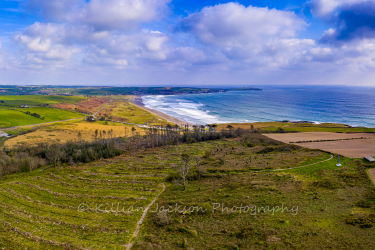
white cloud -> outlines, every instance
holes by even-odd
[[[305,21],[293,12],[273,9],[254,7],[250,6],[246,7],[237,3],[227,3],[205,8],[199,12],[191,14],[180,22],[179,30],[196,36],[202,44],[204,49],[205,57],[210,57],[210,54],[217,53],[222,55],[211,58],[221,58],[225,56],[226,60],[221,60],[218,62],[226,64],[226,67],[234,69],[244,69],[250,66],[254,68],[272,69],[286,66],[297,62],[303,53],[316,44],[313,40],[296,38],[298,31],[304,29],[307,25]]]
[[[150,21],[155,19],[159,19],[162,14],[166,11],[167,7],[166,4],[171,0],[92,0],[84,6],[79,14],[74,17],[72,21],[78,21],[89,25],[101,30],[114,29],[118,29],[122,30],[131,28],[135,26],[139,23]]]
[[[329,17],[330,15],[338,9],[345,6],[348,6],[360,3],[372,1],[374,0],[311,0],[309,3],[312,13],[317,16],[325,18]]]
[[[42,80],[49,72],[50,79],[54,79],[50,68],[58,69],[65,81],[65,72],[70,72],[72,82],[85,80],[80,73],[78,77],[74,72],[91,72],[85,75],[94,82],[102,81],[108,84],[119,83],[119,78],[147,84],[171,82],[192,84],[214,82],[218,84],[232,82],[246,82],[253,77],[267,83],[274,83],[276,76],[284,77],[284,83],[288,83],[285,79],[292,76],[299,79],[307,79],[312,81],[315,75],[334,73],[366,72],[374,67],[375,49],[374,41],[370,39],[356,41],[335,46],[328,43],[317,43],[313,40],[300,38],[297,33],[309,26],[304,19],[293,12],[252,6],[246,7],[238,3],[230,3],[207,7],[180,20],[174,32],[167,28],[165,22],[155,22],[167,12],[169,0],[63,0],[59,1],[41,0],[29,0],[28,8],[43,14],[43,22],[37,22],[14,35],[13,40],[20,50],[10,56],[0,49],[0,67],[2,57],[10,67],[26,69],[34,68],[46,74],[40,74]],[[339,1],[313,0],[309,3],[315,15],[334,16],[347,6],[362,1],[346,0]],[[337,37],[343,30],[338,26],[325,32],[324,37]],[[139,27],[154,27],[153,30]]]
[[[22,34],[18,34],[13,37],[14,41],[18,43],[21,47],[22,53],[26,55],[26,59],[31,61],[35,63],[42,63],[45,61],[62,61],[71,59],[73,56],[81,51],[76,45],[65,44],[64,41],[66,38],[66,30],[64,25],[60,24],[43,24],[37,22],[26,29]]]
[[[25,4],[27,10],[41,11],[45,19],[49,21],[66,22],[73,24],[80,24],[87,25],[97,30],[128,30],[136,28],[141,23],[160,19],[168,10],[167,4],[172,0],[93,0],[89,1],[81,0],[62,0],[58,1],[44,0],[30,0]]]
[[[297,31],[301,30],[307,25],[304,20],[300,18],[293,12],[273,9],[254,7],[250,6],[246,7],[237,3],[227,3],[218,5],[211,7],[205,7],[202,11],[191,14],[180,22],[180,28],[185,31],[191,32],[197,36],[202,43],[213,44],[220,46],[241,46],[245,44],[257,42],[268,38],[283,38],[294,37]]]

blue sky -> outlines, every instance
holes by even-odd
[[[283,84],[334,85],[365,85],[374,86],[375,48],[375,0],[317,0],[295,1],[273,0],[220,1],[144,0],[62,0],[58,1],[40,0],[0,1],[0,84],[51,84],[74,85],[159,86],[198,86]]]

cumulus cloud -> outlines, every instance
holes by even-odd
[[[321,72],[325,71],[339,72],[353,70],[367,70],[374,67],[375,50],[373,30],[373,1],[349,0],[310,0],[309,5],[313,14],[331,24],[332,28],[324,32],[320,41],[299,38],[299,32],[309,27],[304,18],[291,11],[245,6],[238,3],[229,3],[206,7],[177,21],[176,29],[168,29],[163,22],[157,22],[164,14],[168,13],[168,4],[172,0],[63,0],[59,1],[43,0],[24,0],[25,10],[40,14],[43,21],[34,24],[14,34],[13,40],[18,47],[18,55],[11,57],[19,59],[19,67],[44,69],[46,73],[50,67],[77,70],[81,72],[111,72],[117,84],[116,72],[132,72],[136,79],[143,78],[153,81],[155,73],[165,80],[172,74],[178,74],[175,80],[202,77],[208,81],[222,73],[232,80],[234,70],[240,74],[258,75],[271,73],[285,71],[297,73],[301,70]],[[163,27],[160,29],[148,29],[144,27]],[[6,57],[8,66],[10,57]],[[0,49],[0,66],[2,53]]]
[[[309,3],[313,14],[321,18],[334,25],[335,27],[328,30],[322,35],[321,42],[328,43],[342,44],[344,42],[356,40],[375,38],[375,1],[365,0],[314,0]]]
[[[81,51],[77,46],[73,45],[65,44],[64,41],[66,38],[66,33],[65,26],[61,24],[43,24],[37,22],[26,29],[22,34],[18,34],[13,37],[14,41],[19,44],[23,53],[27,59],[35,63],[42,63],[45,61],[62,61],[70,59],[76,54]]]
[[[266,8],[262,8],[250,6],[246,7],[237,3],[228,3],[205,8],[199,12],[191,14],[187,17],[181,20],[177,30],[194,35],[206,48],[205,53],[212,53],[212,49],[209,49],[212,45],[227,59],[227,64],[236,68],[245,66],[244,63],[254,66],[267,67],[278,67],[293,63],[299,58],[301,53],[315,44],[313,40],[296,38],[298,32],[306,27],[307,23],[293,12]]]
[[[97,30],[128,30],[133,29],[141,23],[153,20],[157,20],[168,11],[167,4],[172,0],[93,0],[89,1],[81,0],[62,0],[58,1],[44,0],[30,0],[25,2],[26,9],[41,12],[46,20],[49,21],[66,22],[76,24],[82,24],[90,26]]]
[[[208,44],[213,44],[221,46],[239,46],[251,42],[255,42],[267,38],[279,38],[294,37],[297,31],[305,27],[307,24],[293,12],[265,8],[253,7],[252,6],[246,7],[237,3],[227,3],[218,5],[211,7],[205,7],[202,11],[191,14],[187,17],[181,20],[179,28],[184,31],[191,32],[197,36],[201,42]]]
[[[311,8],[311,12],[316,16],[329,19],[332,17],[332,13],[333,13],[340,10],[340,8],[362,3],[369,2],[369,0],[312,0],[308,2],[309,7]]]

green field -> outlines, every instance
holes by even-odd
[[[85,97],[79,96],[59,96],[49,95],[51,96],[45,95],[27,95],[21,96],[14,95],[10,96],[0,96],[0,109],[2,105],[3,106],[12,107],[17,107],[20,105],[38,105],[49,104],[49,105],[61,103],[66,103],[73,104],[81,100],[86,99]]]
[[[61,120],[71,119],[75,118],[84,117],[84,116],[78,113],[74,112],[45,107],[38,107],[41,106],[50,105],[54,104],[63,103],[69,103],[73,104],[81,100],[86,99],[85,97],[73,96],[57,96],[35,95],[31,95],[19,96],[15,95],[13,96],[0,96],[0,127],[6,127],[19,126],[42,123]],[[21,112],[27,112],[41,114],[41,118],[38,118]],[[28,105],[29,108],[20,108],[21,105]],[[11,109],[17,109],[15,110],[9,110]],[[45,119],[40,119],[43,117]]]
[[[8,127],[19,126],[49,122],[84,117],[84,115],[79,113],[68,111],[58,109],[41,107],[37,107],[35,108],[29,108],[13,110],[4,109],[0,109],[0,127]],[[27,111],[31,113],[36,113],[45,119],[37,118],[29,114],[21,113]]]
[[[72,167],[62,166],[58,168],[6,176],[0,182],[0,248],[11,249],[125,249],[130,240],[135,243],[132,249],[312,249],[371,248],[373,241],[375,218],[373,210],[375,206],[375,195],[363,162],[355,159],[343,158],[341,168],[335,167],[336,159],[298,169],[270,172],[270,170],[300,166],[328,159],[330,154],[323,152],[295,147],[289,147],[257,134],[251,134],[242,139],[225,139],[199,143],[176,145],[144,150],[134,154],[127,154],[114,158]],[[175,169],[180,163],[182,153],[201,157],[201,177],[197,173],[193,162],[185,191]],[[131,238],[143,211],[135,208],[145,208],[162,190],[163,182],[166,187],[148,213],[137,238]],[[241,206],[271,208],[283,206],[288,207],[289,211],[272,213],[268,210],[254,213],[229,210]],[[156,208],[175,208],[180,205],[179,210],[166,214],[155,212]],[[181,211],[186,207],[202,207],[206,211]],[[215,204],[223,204],[212,213]],[[226,207],[229,211],[221,211],[222,207]],[[245,147],[244,138],[249,145]]]

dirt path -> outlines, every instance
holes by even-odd
[[[375,168],[373,168],[369,170],[370,177],[371,177],[374,184],[375,184]]]
[[[156,201],[161,194],[165,191],[166,187],[164,183],[163,184],[163,189],[146,208],[143,213],[141,218],[140,219],[137,224],[137,226],[130,240],[130,243],[126,245],[126,250],[130,250],[132,247],[134,243],[133,241],[136,239],[140,232],[140,229],[143,222],[148,212],[151,207]]]
[[[96,115],[103,110],[106,106],[112,102],[112,100],[108,100],[110,101],[107,103],[102,107],[95,113],[92,115],[95,119],[96,117]]]

